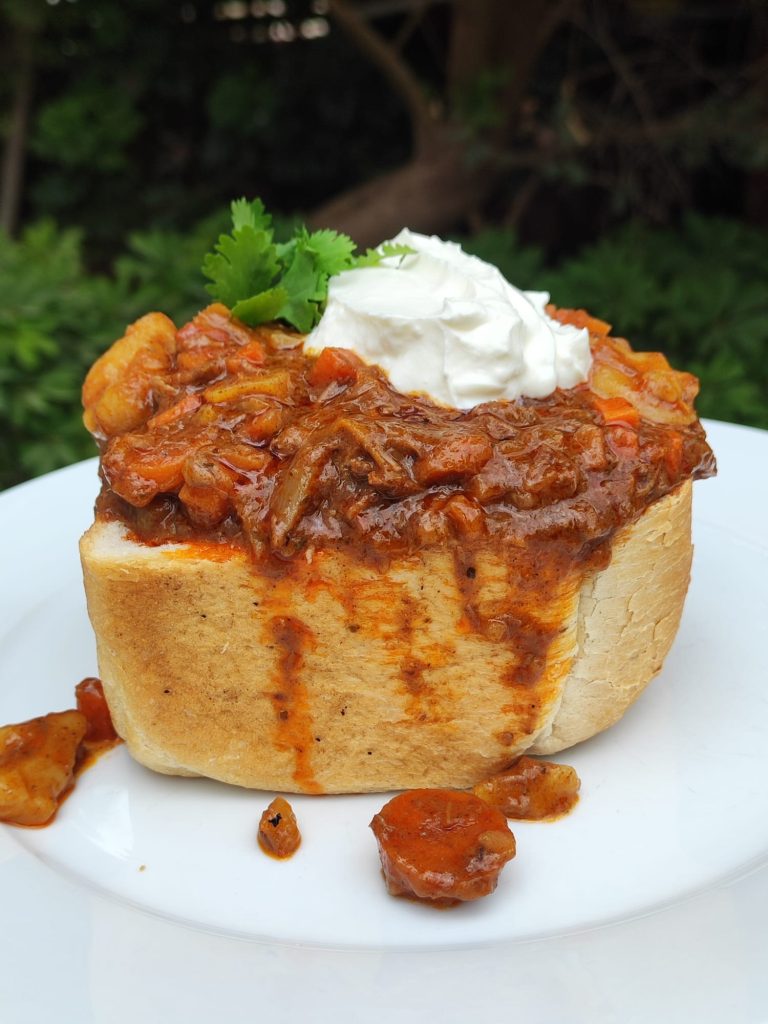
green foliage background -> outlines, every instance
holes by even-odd
[[[613,323],[616,333],[626,335],[636,348],[662,350],[678,368],[689,369],[703,380],[698,408],[702,415],[768,428],[768,233],[725,219],[690,215],[674,228],[625,227],[556,266],[547,265],[541,249],[521,246],[512,233],[495,229],[462,240],[467,249],[497,265],[519,287],[548,290],[559,305],[584,307]],[[109,274],[90,273],[84,264],[82,238],[76,229],[59,229],[49,220],[28,228],[17,242],[0,235],[0,422],[0,487],[5,487],[96,453],[80,422],[80,383],[91,361],[121,334],[125,325],[151,309],[164,311],[180,325],[207,301],[200,265],[218,232],[226,227],[228,215],[225,209],[184,233],[156,230],[131,235]],[[277,228],[288,233],[288,220]]]

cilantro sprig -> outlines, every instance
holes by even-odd
[[[304,227],[297,228],[293,237],[286,243],[275,243],[271,218],[260,199],[249,202],[243,198],[231,203],[232,229],[230,234],[220,236],[213,250],[205,258],[201,272],[211,281],[206,288],[214,298],[230,307],[235,316],[252,326],[276,320],[283,320],[305,334],[317,324],[325,307],[330,277],[345,270],[379,265],[386,257],[407,255],[413,251],[407,246],[389,243],[356,255],[354,242],[347,235],[327,229],[310,232]]]

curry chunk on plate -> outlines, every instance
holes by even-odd
[[[26,826],[43,825],[55,815],[62,795],[72,786],[78,751],[87,729],[87,721],[84,715],[74,710],[45,715],[19,724],[0,727],[0,821]]]

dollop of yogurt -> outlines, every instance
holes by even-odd
[[[547,292],[522,292],[509,283],[495,266],[464,252],[458,244],[403,229],[391,242],[408,246],[413,252],[403,257],[387,257],[380,266],[348,270],[330,278],[326,310],[304,346],[315,352],[327,347],[349,348],[369,363],[380,365],[399,392],[423,392],[439,403],[465,409],[490,400],[545,397],[558,388],[569,388],[586,380],[591,363],[588,331],[555,321],[546,315]]]

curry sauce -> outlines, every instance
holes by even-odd
[[[270,328],[249,329],[231,317],[226,308],[214,304],[179,331],[157,313],[142,319],[128,335],[94,365],[84,387],[85,420],[102,447],[99,517],[121,519],[141,542],[153,544],[192,539],[243,546],[263,562],[290,560],[309,548],[342,547],[367,559],[390,558],[431,547],[452,548],[469,569],[468,552],[479,546],[537,544],[568,547],[570,557],[587,557],[617,530],[687,478],[702,478],[714,473],[714,458],[691,405],[699,385],[691,375],[672,370],[663,355],[634,353],[624,340],[609,337],[608,326],[579,311],[550,311],[552,316],[590,329],[594,365],[588,383],[543,398],[481,404],[467,411],[440,406],[424,396],[399,394],[381,371],[343,349],[326,349],[318,356],[303,350],[301,336]]]

